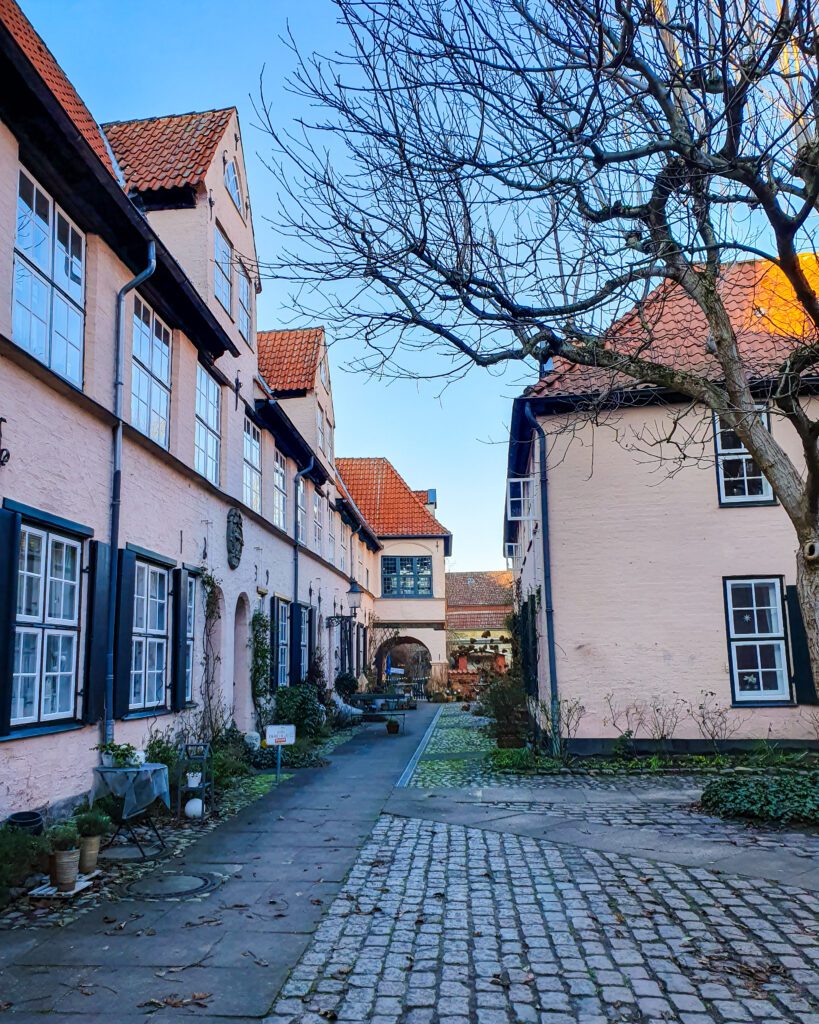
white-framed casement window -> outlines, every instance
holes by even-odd
[[[228,313],[232,313],[232,271],[233,253],[231,245],[218,226],[214,226],[214,287],[216,298]]]
[[[145,562],[137,561],[135,566],[134,611],[129,706],[130,710],[164,707],[166,703],[168,673],[169,581],[168,570]]]
[[[328,559],[334,566],[336,563],[336,515],[328,505]]]
[[[224,176],[226,188],[239,212],[243,215],[242,206],[241,191],[239,181],[239,176],[235,160],[229,160],[225,165]]]
[[[340,531],[339,562],[339,567],[342,572],[346,573],[347,569],[347,554],[349,546],[349,527],[342,521]]]
[[[286,531],[287,515],[287,468],[285,456],[277,450],[274,459],[274,498],[273,519],[274,525],[281,529]]]
[[[728,578],[724,580],[733,695],[735,703],[786,702],[791,699],[789,678],[782,582],[780,577],[761,578]]]
[[[244,267],[240,267],[238,273],[238,325],[241,336],[252,345],[252,296],[250,279]]]
[[[290,652],[290,603],[283,601],[279,601],[277,607],[277,686],[284,687],[289,686]]]
[[[299,637],[300,641],[299,649],[300,659],[300,678],[303,682],[307,675],[309,666],[310,627],[309,608],[302,606],[299,607],[301,628]]]
[[[321,409],[317,407],[316,412],[317,433],[318,445],[319,449],[323,454],[325,451],[325,422],[323,413]]]
[[[74,717],[76,702],[82,548],[79,541],[27,524],[22,524],[18,560],[18,584],[11,703],[11,726],[50,722]]]
[[[297,483],[296,540],[303,543],[305,539],[306,527],[306,490],[304,478],[300,477]]]
[[[169,419],[171,372],[171,332],[143,300],[136,296],[134,301],[131,418],[134,426],[164,448],[169,448]]]
[[[12,336],[15,343],[71,383],[81,387],[83,374],[85,257],[85,236],[29,173],[21,169],[18,176],[17,224],[15,237]]]
[[[774,497],[770,483],[758,467],[734,429],[714,413],[714,424],[719,500],[721,505],[774,503]],[[770,429],[769,415],[765,406],[758,406],[758,412],[766,427]]]
[[[261,432],[249,419],[245,417],[244,428],[243,469],[243,493],[244,503],[255,511],[260,513],[262,508],[262,469],[261,446]]]
[[[187,704],[193,702],[193,670],[195,643],[196,604],[197,590],[197,580],[195,575],[189,575],[187,579],[186,606],[186,654],[185,677],[185,700]]]
[[[329,376],[328,372],[327,359],[326,355],[323,355],[319,364],[319,369],[320,379],[325,388],[329,390]]]
[[[321,555],[323,548],[323,497],[316,491],[314,491],[313,498],[313,542],[314,550]]]
[[[507,480],[507,517],[509,521],[528,521],[533,519],[534,510],[533,495],[533,481],[531,477],[511,478]]]
[[[221,389],[218,383],[201,364],[197,365],[197,375],[195,422],[195,469],[212,483],[218,485],[221,447]]]

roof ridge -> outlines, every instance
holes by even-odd
[[[143,117],[118,119],[100,123],[100,127],[104,129],[109,127],[130,124],[145,123],[162,120],[169,120],[178,118],[198,116],[215,113],[226,113],[239,110],[235,105],[225,107],[191,111],[175,114],[167,114],[151,115]]]

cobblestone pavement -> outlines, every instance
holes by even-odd
[[[813,891],[629,857],[555,845],[526,837],[382,815],[342,889],[270,1011],[276,1024],[367,1021],[371,1024],[603,1024],[610,1022],[704,1024],[780,1021],[819,1024],[819,899]]]

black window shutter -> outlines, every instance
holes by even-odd
[[[7,735],[10,729],[11,697],[14,651],[18,569],[21,519],[19,514],[0,508],[0,735]]]
[[[819,703],[815,692],[806,635],[796,586],[786,586],[786,600],[791,647],[793,675],[792,682],[794,697],[798,704],[813,705]]]
[[[187,607],[188,572],[183,568],[175,568],[172,573],[172,600],[171,611],[172,621],[171,692],[171,706],[174,711],[183,710],[186,705],[186,693]]]
[[[89,568],[85,668],[83,690],[82,721],[87,724],[96,724],[104,714],[105,683],[107,672],[107,648],[110,560],[110,545],[100,541],[91,541],[89,552]]]
[[[316,610],[312,606],[309,610],[309,639],[308,664],[314,659],[317,644],[316,625]]]
[[[115,639],[114,717],[120,718],[128,713],[129,708],[134,602],[135,572],[136,557],[134,552],[126,549],[120,549],[118,556],[118,584]]]
[[[291,631],[290,658],[290,685],[296,685],[301,682],[301,653],[300,649],[301,639],[301,605],[293,601],[290,608],[291,614],[290,627]]]
[[[276,690],[278,685],[278,668],[279,662],[278,629],[279,623],[280,601],[277,597],[271,598],[270,611],[270,642],[271,656],[270,660],[271,672],[270,684],[271,692]]]

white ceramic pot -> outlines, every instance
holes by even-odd
[[[202,783],[202,772],[188,772],[186,776],[187,780],[187,786],[192,789],[200,787]]]

